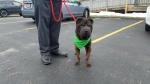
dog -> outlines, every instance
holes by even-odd
[[[80,63],[80,49],[85,48],[86,54],[86,65],[87,67],[91,67],[92,66],[89,61],[89,58],[92,50],[91,43],[91,35],[92,33],[94,20],[92,18],[88,18],[78,17],[76,20],[76,27],[74,37],[75,52],[75,54],[77,57],[77,61],[75,62],[75,66],[79,65]]]

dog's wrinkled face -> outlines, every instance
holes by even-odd
[[[92,18],[85,18],[79,17],[78,19],[77,17],[76,24],[76,33],[79,38],[83,40],[87,40],[91,35],[93,28],[93,22],[94,22]]]

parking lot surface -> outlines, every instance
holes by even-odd
[[[75,66],[74,64],[77,58],[74,54],[74,48],[73,37],[75,28],[75,24],[73,20],[69,21],[63,21],[62,23],[59,42],[60,42],[60,50],[66,51],[68,54],[67,58],[56,57],[52,57],[52,65],[43,65],[41,61],[39,50],[37,34],[37,30],[35,24],[35,22],[31,19],[25,19],[21,17],[11,17],[7,18],[0,18],[0,84],[150,84],[150,51],[149,53],[150,47],[150,33],[144,31],[144,20],[136,19],[131,19],[109,18],[94,18],[94,26],[92,36],[92,52],[90,57],[90,61],[93,67],[87,68],[85,64],[85,51],[83,48],[81,51],[81,62],[79,66]]]

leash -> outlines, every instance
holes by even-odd
[[[50,4],[52,12],[52,15],[55,21],[58,22],[60,21],[61,17],[62,5],[62,0],[60,4],[60,9],[58,18],[57,20],[54,13],[54,9],[52,0],[50,0]]]
[[[64,4],[65,6],[68,11],[76,23],[76,20],[74,16],[66,4],[66,0],[64,2]]]
[[[61,20],[61,16],[62,8],[62,0],[60,4],[60,9],[58,19],[56,19],[56,17],[54,13],[54,9],[52,0],[50,0],[50,4],[52,12],[52,15],[55,21],[58,22]],[[63,2],[66,8],[74,20],[75,22],[76,20],[72,13],[66,4],[66,0],[63,1]]]

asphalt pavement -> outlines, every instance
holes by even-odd
[[[92,37],[92,52],[90,57],[90,61],[93,67],[86,67],[85,60],[85,49],[81,49],[81,62],[79,66],[74,65],[77,58],[74,54],[75,53],[74,48],[73,37],[75,28],[75,24],[73,20],[62,21],[62,23],[59,41],[60,43],[60,50],[64,51],[68,53],[68,58],[63,58],[58,56],[56,57],[52,57],[52,65],[42,65],[39,49],[37,34],[37,29],[35,23],[32,19],[27,19],[20,17],[9,17],[7,18],[0,18],[0,84],[150,84],[150,51],[149,53],[150,47],[150,33],[144,30],[145,21],[141,19],[132,19],[110,18],[95,18],[94,23]]]

